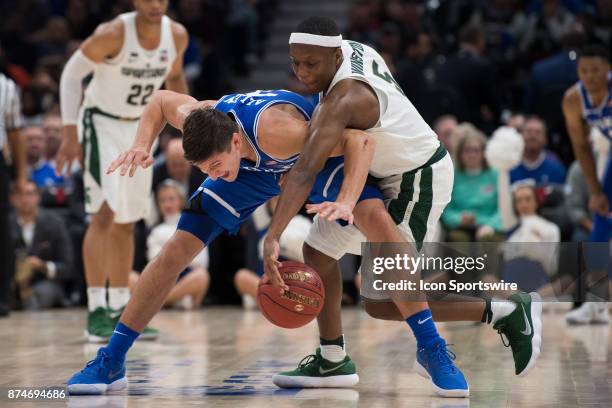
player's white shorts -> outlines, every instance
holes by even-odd
[[[431,242],[434,238],[438,222],[444,209],[451,199],[454,176],[454,170],[452,160],[446,151],[441,147],[426,165],[418,169],[399,175],[390,176],[381,180],[378,185],[385,198],[385,204],[390,214],[407,240],[416,243],[420,249],[422,242]],[[353,225],[342,226],[336,222],[330,222],[320,219],[317,215],[305,241],[312,247],[334,259],[339,259],[346,253],[361,255],[361,243],[367,241],[366,237]]]
[[[120,176],[118,170],[108,176],[105,171],[114,159],[131,147],[137,132],[138,120],[128,120],[114,117],[96,108],[81,108],[78,124],[79,139],[82,145],[84,157],[84,172],[85,208],[87,213],[97,213],[103,203],[107,202],[114,213],[114,223],[131,223],[147,216],[149,211],[152,180],[152,166],[146,169],[138,168],[134,177]]]

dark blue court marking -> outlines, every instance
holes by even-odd
[[[151,364],[147,359],[127,360],[128,380],[129,384],[128,395],[133,396],[174,396],[191,397],[214,396],[293,396],[298,393],[301,389],[280,389],[272,384],[272,376],[280,371],[293,367],[295,363],[289,363],[285,361],[271,360],[258,360],[221,381],[222,385],[207,385],[172,387],[156,386],[152,384],[174,373],[180,369],[193,365],[194,360],[183,360],[169,364]]]

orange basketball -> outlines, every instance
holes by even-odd
[[[279,271],[289,290],[281,295],[280,290],[269,283],[260,283],[258,287],[257,300],[262,313],[271,323],[284,328],[297,328],[305,325],[314,319],[320,312],[323,306],[325,292],[322,280],[314,269],[300,262],[288,261],[282,263]]]

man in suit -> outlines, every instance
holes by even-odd
[[[13,247],[17,256],[17,268],[15,278],[21,300],[25,308],[34,309],[43,309],[67,304],[66,286],[74,278],[72,266],[73,258],[73,250],[66,225],[62,219],[51,212],[39,209],[40,193],[34,182],[27,182],[23,190],[13,189],[11,198],[16,211],[11,215],[10,223],[13,240]]]

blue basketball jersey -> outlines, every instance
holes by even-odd
[[[589,126],[597,128],[601,133],[611,141],[612,141],[612,71],[608,75],[608,95],[605,101],[600,106],[594,106],[588,93],[582,82],[578,81],[578,88],[580,92],[582,104],[582,117]]]
[[[257,159],[255,163],[242,158],[240,167],[245,170],[262,172],[279,173],[287,172],[297,161],[299,154],[283,160],[272,157],[262,150],[258,144],[257,127],[260,116],[267,108],[277,104],[290,104],[297,108],[302,114],[306,121],[310,120],[314,107],[312,103],[298,94],[284,90],[261,90],[245,94],[232,94],[223,96],[213,107],[218,110],[231,115],[241,128],[256,153]]]

